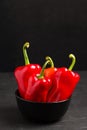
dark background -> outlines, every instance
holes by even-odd
[[[77,61],[74,70],[87,70],[87,52],[86,48],[87,40],[87,0],[59,0],[61,1],[55,0],[1,0],[0,3],[0,71],[4,72],[9,71],[14,71],[14,69],[18,66],[23,65],[24,63],[22,52],[22,47],[25,42],[28,41],[30,42],[30,47],[27,51],[30,58],[31,63],[37,63],[42,65],[43,64],[45,60],[45,56],[50,55],[53,59],[56,67],[64,66],[68,67],[71,61],[68,57],[69,53],[73,53],[76,55]]]

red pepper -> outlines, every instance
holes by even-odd
[[[20,66],[15,69],[14,74],[18,84],[18,89],[21,97],[24,97],[28,84],[28,78],[34,73],[35,74],[40,73],[41,69],[40,65],[36,64],[30,64],[26,49],[27,48],[29,47],[29,43],[27,41],[23,46],[23,52],[25,63],[25,65],[24,66]]]
[[[59,88],[58,91],[59,94],[57,98],[58,101],[65,100],[69,98],[72,94],[80,78],[80,76],[76,73],[67,69],[68,68],[62,67],[64,68],[59,68],[57,72],[55,74],[55,79],[54,80],[56,84],[55,85]]]
[[[28,80],[28,85],[25,95],[24,99],[25,98],[27,100],[35,102],[46,102],[47,96],[49,90],[52,85],[52,82],[50,78],[45,76],[44,75],[44,70],[46,66],[50,61],[48,59],[48,62],[47,60],[45,64],[44,64],[40,73],[31,75]]]
[[[66,67],[57,68],[57,70],[53,75],[53,80],[52,78],[53,82],[52,87],[49,92],[47,98],[47,102],[55,102],[63,100],[65,100],[71,96],[76,86],[80,79],[80,75],[79,74],[72,71],[71,71],[75,63],[76,59],[74,55],[72,54],[70,54],[69,57],[72,58],[72,63],[69,68],[70,69],[64,68]]]

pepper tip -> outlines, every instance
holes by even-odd
[[[24,44],[28,49],[30,45],[30,44],[31,43],[27,42]]]

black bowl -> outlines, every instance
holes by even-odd
[[[41,103],[29,101],[25,100],[24,99],[20,97],[18,90],[16,90],[15,93],[17,103],[18,107],[21,112],[23,116],[24,117],[29,120],[37,121],[46,122],[50,122],[60,120],[66,112],[69,106],[70,102],[70,100],[71,98],[68,99],[63,101],[50,103],[45,103],[39,102]]]

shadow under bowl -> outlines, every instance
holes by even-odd
[[[29,120],[44,122],[51,122],[60,120],[64,115],[66,112],[69,106],[70,102],[70,100],[71,98],[68,99],[63,101],[57,102],[46,103],[40,102],[41,103],[36,102],[28,101],[24,99],[21,97],[20,96],[18,90],[18,88],[15,92],[16,99],[18,107],[20,111],[23,116],[24,117]]]

